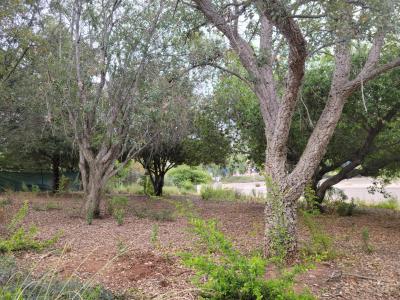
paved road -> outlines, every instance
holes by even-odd
[[[381,193],[369,194],[367,188],[372,185],[372,179],[365,177],[361,177],[345,180],[334,186],[340,189],[346,194],[349,199],[353,198],[362,200],[367,201],[375,202],[380,201],[385,199]],[[265,183],[263,182],[253,182],[251,183],[236,183],[222,184],[222,188],[223,187],[234,189],[244,194],[250,195],[253,194],[262,194],[266,192]],[[398,199],[400,199],[400,180],[390,184],[386,187],[386,191],[390,193]]]

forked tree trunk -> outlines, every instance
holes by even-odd
[[[165,174],[163,173],[159,174],[155,174],[152,170],[147,169],[148,174],[149,172],[149,176],[153,189],[154,195],[157,196],[162,196],[163,191],[164,181]]]
[[[85,200],[84,214],[89,224],[93,218],[100,218],[100,210],[101,198],[108,178],[109,170],[113,165],[109,164],[105,165],[101,160],[94,160],[89,163],[85,159],[81,157],[79,166],[80,168],[82,184],[84,188]]]

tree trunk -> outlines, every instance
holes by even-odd
[[[155,195],[158,196],[162,196],[164,183],[164,175],[166,174],[158,174],[154,176],[154,180],[152,182],[154,190]]]
[[[285,190],[282,185],[270,183],[268,186],[267,200],[264,212],[265,224],[265,231],[264,240],[265,244],[264,253],[266,257],[274,257],[281,261],[290,262],[294,260],[297,254],[297,200],[298,198],[295,192],[282,192]]]
[[[60,177],[60,157],[59,153],[57,153],[52,156],[52,164],[53,180],[53,184],[52,189],[53,193],[57,193],[59,191]]]
[[[99,172],[94,172],[92,171],[89,177],[86,195],[85,212],[88,223],[90,223],[92,218],[100,218],[100,205],[103,188],[101,185],[101,177],[99,176]]]

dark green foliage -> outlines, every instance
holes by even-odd
[[[183,187],[185,185],[189,182],[193,184],[194,185],[207,183],[211,181],[211,177],[207,172],[203,170],[199,167],[192,167],[185,165],[181,165],[171,170],[168,175],[172,180],[175,185],[179,187]]]
[[[233,247],[231,242],[216,227],[216,223],[211,221],[206,221],[199,219],[190,219],[194,232],[199,239],[205,250],[203,254],[188,253],[182,254],[183,261],[188,266],[196,270],[195,282],[201,289],[201,297],[208,299],[241,299],[245,300],[260,299],[314,299],[309,293],[297,294],[292,289],[294,273],[287,274],[280,278],[272,279],[265,279],[265,272],[267,263],[258,253],[248,257],[243,255]]]

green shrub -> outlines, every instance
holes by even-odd
[[[313,260],[319,261],[330,260],[336,257],[336,253],[333,247],[333,242],[332,238],[325,233],[319,224],[315,220],[315,215],[308,212],[303,212],[303,221],[310,233],[310,241],[303,250],[306,259],[310,258]]]
[[[24,181],[23,183],[22,181],[21,187],[21,191],[24,192],[30,192],[29,188]]]
[[[15,251],[28,250],[40,250],[49,246],[53,245],[60,237],[61,233],[56,234],[55,236],[50,239],[40,241],[36,239],[37,233],[38,231],[36,227],[32,226],[27,230],[23,229],[22,223],[25,218],[29,208],[28,206],[28,202],[25,202],[18,212],[15,215],[10,223],[7,227],[8,231],[6,238],[0,238],[0,253],[11,252]]]
[[[150,196],[154,196],[155,194],[153,185],[149,176],[150,175],[143,175],[140,180],[139,182],[140,184],[143,188],[143,193],[146,195]]]
[[[233,248],[232,244],[216,227],[216,223],[195,218],[190,222],[197,237],[199,237],[201,243],[205,248],[205,254],[185,253],[181,255],[184,263],[188,266],[196,270],[195,280],[195,284],[201,288],[201,297],[209,299],[288,299],[314,299],[311,295],[305,293],[297,295],[293,290],[293,279],[294,273],[287,274],[280,278],[265,280],[265,270],[267,263],[261,255],[255,254],[249,257],[244,256],[240,252]]]
[[[201,184],[205,184],[211,181],[211,177],[207,172],[203,170],[199,167],[192,167],[185,165],[181,165],[169,171],[168,176],[168,177],[172,179],[173,183],[180,188],[183,187],[183,184],[187,184],[187,182],[189,182],[193,185]]]
[[[122,225],[124,220],[126,209],[128,205],[128,198],[123,196],[115,196],[110,199],[108,199],[107,205],[108,213],[112,215],[115,219],[116,220],[118,225]]]
[[[70,183],[70,178],[69,178],[66,176],[62,175],[60,179],[59,184],[58,192],[67,192],[69,189],[71,182]]]
[[[187,191],[191,191],[195,189],[195,188],[194,184],[190,181],[186,181],[182,182],[180,187],[185,190]]]
[[[40,191],[40,189],[38,185],[32,185],[31,191],[33,192],[31,193],[39,193]]]
[[[315,191],[312,187],[311,184],[307,184],[304,191],[304,197],[306,204],[306,208],[304,209],[310,212],[314,212],[316,209],[318,202],[318,198]]]
[[[210,186],[206,186],[201,188],[201,195],[202,199],[207,200],[212,200],[210,199],[217,200],[240,200],[244,198],[246,198],[233,190],[230,189],[214,188]]]
[[[0,207],[5,207],[3,206],[11,205],[12,203],[12,199],[8,197],[4,199],[1,199],[0,202]]]
[[[337,213],[341,216],[352,216],[356,207],[353,198],[350,203],[344,202],[345,201],[340,201],[336,209]]]
[[[374,250],[372,244],[371,246],[370,240],[369,229],[366,227],[365,226],[362,230],[362,243],[363,241],[362,247],[365,252],[369,254],[371,254],[373,251]]]

